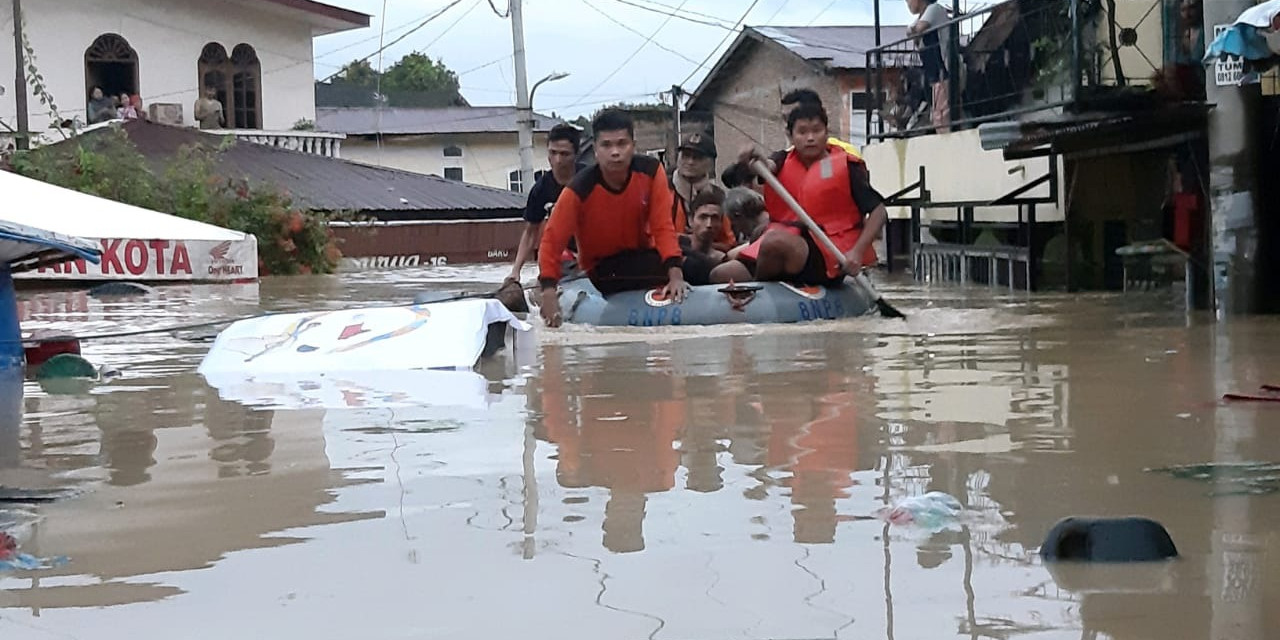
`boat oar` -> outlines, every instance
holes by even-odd
[[[890,318],[906,318],[904,314],[889,303],[882,296],[872,285],[861,269],[851,269],[844,254],[786,189],[763,162],[757,159],[751,161],[750,166],[788,205],[809,230],[812,236],[817,240],[831,253],[835,256],[842,269],[870,292],[881,315]]]

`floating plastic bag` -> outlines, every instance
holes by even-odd
[[[883,507],[874,513],[877,518],[898,526],[914,526],[931,530],[942,530],[957,522],[964,509],[962,504],[954,497],[946,493],[934,491],[918,496],[907,498],[890,507]]]
[[[63,565],[67,562],[67,558],[61,556],[50,558],[41,558],[28,554],[17,552],[17,541],[9,534],[0,531],[0,572],[13,571],[27,571],[48,569]]]

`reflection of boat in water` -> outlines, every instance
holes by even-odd
[[[777,282],[752,283],[744,285],[704,285],[692,287],[684,302],[678,304],[662,299],[658,291],[649,290],[621,292],[605,297],[585,278],[564,282],[561,289],[560,302],[565,322],[607,326],[644,326],[709,325],[743,323],[795,323],[823,319],[835,319],[862,316],[877,309],[870,291],[847,280],[843,287],[803,287]]]

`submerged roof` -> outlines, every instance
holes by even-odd
[[[517,133],[517,109],[513,107],[469,107],[412,108],[317,108],[316,126],[318,130],[338,132],[350,135],[416,135],[482,133]],[[534,113],[534,131],[548,131],[562,120]]]
[[[241,141],[228,147],[219,155],[218,171],[225,176],[275,185],[289,192],[295,201],[312,210],[377,213],[384,219],[442,219],[503,218],[520,216],[525,204],[524,196],[509,191],[450,180],[438,176],[415,173],[293,151]],[[140,121],[130,121],[122,126],[140,152],[156,165],[167,164],[183,147],[196,144],[216,148],[225,138],[190,128],[169,126]]]

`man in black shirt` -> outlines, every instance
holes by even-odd
[[[576,162],[579,149],[579,130],[569,124],[561,124],[554,127],[548,134],[548,159],[551,170],[543,174],[530,191],[524,215],[525,225],[510,274],[505,280],[519,284],[522,266],[532,258],[535,250],[540,244],[543,225],[564,187],[581,167]]]

